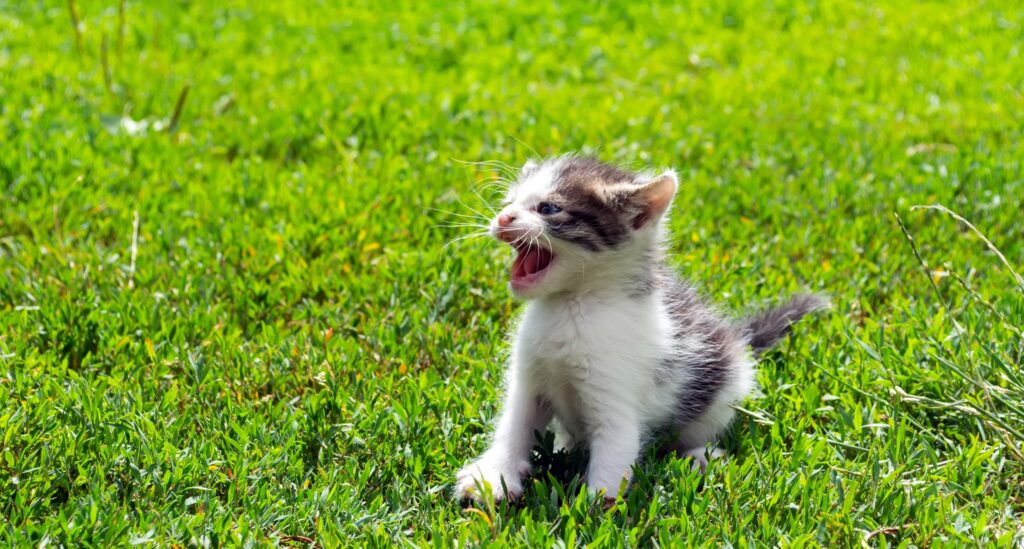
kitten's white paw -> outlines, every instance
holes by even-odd
[[[724,451],[716,447],[706,448],[708,447],[701,447],[684,450],[683,455],[692,457],[694,461],[693,464],[693,469],[699,468],[701,472],[705,472],[709,462],[709,458],[716,459],[725,455]]]
[[[589,493],[595,496],[603,494],[606,503],[615,501],[617,496],[625,493],[629,486],[630,480],[630,475],[626,474],[617,485],[613,482],[603,483],[595,483],[587,482],[587,488]]]
[[[529,472],[530,466],[529,462],[524,460],[514,460],[498,459],[486,454],[477,460],[461,469],[457,475],[454,495],[457,500],[471,499],[479,502],[483,500],[480,490],[489,490],[494,501],[500,501],[505,498],[507,488],[509,499],[514,499],[520,496],[523,490],[522,479]],[[501,483],[504,479],[504,489]]]

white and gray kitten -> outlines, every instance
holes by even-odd
[[[672,431],[671,448],[706,466],[706,445],[715,443],[734,417],[733,405],[748,395],[755,385],[755,355],[775,344],[802,315],[826,305],[823,299],[812,295],[797,296],[783,306],[737,322],[724,317],[664,267],[664,218],[677,189],[677,175],[670,170],[659,175],[630,173],[593,159],[564,156],[526,165],[505,198],[503,210],[491,223],[492,236],[513,246],[517,254],[511,270],[510,287],[516,295],[528,301],[514,338],[507,372],[505,401],[490,448],[457,474],[456,499],[480,499],[479,488],[489,489],[496,498],[520,496],[536,434],[557,419],[565,447],[583,443],[590,451],[585,480],[590,491],[613,497],[627,484],[645,441],[655,432]]]

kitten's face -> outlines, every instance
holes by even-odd
[[[658,220],[668,208],[677,186],[675,173],[669,172],[655,178],[626,172],[592,159],[559,157],[538,164],[530,162],[524,167],[516,184],[511,187],[503,203],[503,209],[490,225],[492,236],[511,245],[517,251],[510,275],[510,287],[518,297],[533,298],[573,289],[586,276],[597,276],[625,260],[636,249],[635,242],[655,229]]]

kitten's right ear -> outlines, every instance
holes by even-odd
[[[519,174],[520,178],[524,177],[528,175],[535,170],[536,170],[539,165],[535,160],[529,158],[522,167]]]
[[[656,178],[641,185],[635,192],[635,197],[639,199],[642,205],[642,211],[633,221],[634,229],[639,229],[649,222],[656,220],[663,216],[670,206],[678,186],[678,177],[674,171],[668,170]]]

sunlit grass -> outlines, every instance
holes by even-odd
[[[725,2],[706,5],[421,3],[0,1],[0,501],[5,519],[0,539],[21,546],[266,544],[554,545],[1007,545],[1024,543],[1024,372],[1024,285],[1016,274],[1024,271],[1024,9],[1017,2],[877,3]],[[575,475],[578,458],[540,450],[538,471],[520,503],[463,508],[449,500],[454,472],[484,448],[498,404],[505,333],[518,307],[504,287],[509,254],[485,238],[464,238],[497,193],[493,160],[517,166],[532,155],[583,151],[633,167],[673,166],[685,180],[674,207],[672,264],[736,313],[806,288],[830,293],[834,311],[797,326],[794,337],[761,363],[761,397],[745,402],[726,444],[732,454],[701,476],[685,461],[646,455],[631,493],[608,512],[586,495]]]

